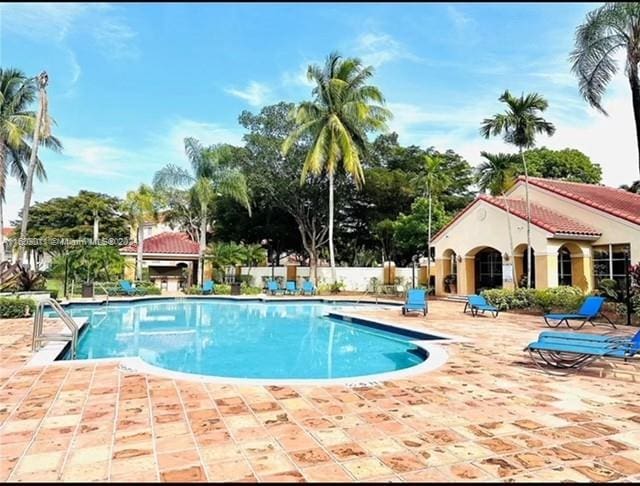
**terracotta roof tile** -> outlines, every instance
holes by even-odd
[[[578,220],[562,214],[549,208],[535,203],[531,203],[531,223],[548,231],[555,234],[565,234],[589,236],[600,236],[602,233],[585,223]],[[512,199],[508,198],[507,203],[509,207],[509,211],[516,216],[526,220],[527,216],[526,207],[526,201],[519,199]],[[506,211],[506,205],[503,198],[495,197],[484,195],[480,195],[478,199],[483,200],[497,207]]]
[[[640,195],[629,192],[622,189],[618,189],[601,185],[589,184],[530,177],[528,183],[581,203],[588,206],[618,217],[636,224],[640,224]],[[525,180],[521,176],[519,180]]]
[[[144,239],[143,244],[143,251],[145,254],[149,253],[154,254],[158,253],[175,254],[184,254],[195,255],[199,254],[199,244],[190,238],[187,233],[177,232],[166,232]],[[137,251],[137,243],[133,243],[121,249],[121,253],[132,253]]]

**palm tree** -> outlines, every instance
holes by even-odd
[[[38,167],[41,163],[38,158],[38,149],[41,144],[55,151],[60,151],[62,147],[59,141],[51,135],[51,126],[53,122],[48,113],[48,99],[46,89],[48,82],[48,74],[44,71],[36,77],[39,94],[39,109],[32,124],[29,120],[27,127],[32,128],[31,145],[31,149],[29,155],[29,161],[26,172],[26,178],[20,237],[22,239],[26,237],[29,213],[33,188],[33,179]],[[21,261],[24,253],[24,247],[20,247],[19,255]]]
[[[384,106],[384,97],[378,88],[367,83],[374,73],[373,66],[364,67],[358,58],[343,58],[335,52],[329,55],[323,68],[317,65],[309,65],[306,77],[316,84],[312,91],[313,101],[302,102],[294,111],[296,127],[283,143],[282,151],[285,155],[294,144],[307,136],[311,140],[301,175],[301,185],[305,182],[309,174],[319,175],[325,170],[329,180],[329,248],[333,282],[336,282],[334,245],[333,238],[334,214],[334,176],[340,164],[353,178],[358,188],[364,183],[364,175],[361,158],[366,151],[367,131],[386,129],[386,121],[392,116]]]
[[[256,265],[258,265],[267,261],[267,252],[265,248],[260,244],[248,244],[242,246],[242,255],[243,263],[248,267],[247,274],[250,274],[251,268]]]
[[[507,89],[498,99],[507,105],[506,111],[484,120],[481,127],[480,132],[485,138],[502,135],[505,142],[515,145],[518,149],[523,166],[525,178],[525,192],[527,219],[527,269],[527,288],[531,288],[531,237],[530,233],[531,219],[529,197],[528,172],[524,149],[532,148],[535,144],[535,138],[537,134],[553,135],[555,131],[554,125],[541,117],[540,113],[548,109],[548,103],[540,94],[532,93],[518,97],[513,96]]]
[[[27,175],[24,169],[25,162],[31,158],[31,149],[28,144],[27,140],[32,130],[35,114],[27,108],[35,99],[35,86],[32,79],[27,78],[21,71],[14,69],[0,69],[0,261],[5,261],[3,230],[4,226],[3,211],[3,204],[6,199],[6,183],[8,173],[17,178],[23,190],[26,188]],[[46,179],[46,174],[40,160],[36,158],[35,174],[39,180]],[[59,146],[58,140],[52,137],[51,143]]]
[[[629,185],[625,184],[621,185],[620,188],[629,192],[637,194],[640,194],[640,180],[636,180]]]
[[[614,57],[622,50],[626,61],[625,72],[631,88],[637,143],[640,151],[640,83],[638,72],[640,60],[640,2],[609,2],[604,5],[588,13],[584,23],[577,27],[575,37],[575,47],[569,56],[572,63],[572,71],[578,78],[580,92],[589,104],[607,115],[601,103],[608,84],[619,68]],[[640,171],[640,152],[638,166]]]
[[[481,155],[485,160],[475,168],[478,178],[478,186],[481,191],[488,192],[494,196],[502,196],[507,214],[507,219],[510,253],[513,257],[514,248],[512,231],[510,207],[506,195],[507,189],[513,184],[517,171],[516,166],[518,162],[517,157],[511,154],[491,154],[482,150]]]
[[[209,219],[208,209],[218,196],[228,196],[243,205],[251,216],[251,211],[247,184],[244,174],[236,168],[229,165],[231,161],[230,147],[225,145],[215,145],[208,147],[203,147],[198,140],[191,138],[184,139],[186,155],[191,164],[192,172],[172,164],[166,166],[154,175],[154,186],[162,190],[168,187],[190,187],[192,192],[200,206],[200,220],[199,241],[200,247],[198,279],[198,284],[202,286],[204,257],[206,250],[206,232]]]
[[[158,203],[153,190],[149,185],[141,184],[138,189],[127,193],[123,203],[123,211],[127,217],[132,228],[136,233],[137,250],[136,263],[136,280],[142,280],[143,243],[144,239],[144,226],[146,222],[157,220],[157,205]]]

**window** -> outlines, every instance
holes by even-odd
[[[558,284],[561,285],[572,286],[572,275],[571,254],[568,249],[563,247],[558,252]]]
[[[597,287],[602,279],[612,279],[618,282],[618,288],[624,288],[626,271],[625,266],[625,251],[629,251],[629,244],[611,244],[607,245],[593,247],[593,259],[595,283]]]

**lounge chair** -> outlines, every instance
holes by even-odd
[[[498,308],[494,306],[489,304],[483,296],[479,295],[468,295],[463,312],[466,313],[467,309],[469,308],[473,317],[477,317],[479,311],[482,311],[483,315],[487,311],[491,313],[494,318],[498,316],[499,312]]]
[[[139,289],[136,288],[132,286],[131,282],[127,280],[120,280],[119,283],[121,288],[121,292],[129,296],[138,294],[140,293]]]
[[[214,283],[212,280],[208,280],[204,282],[204,283],[201,290],[203,295],[208,294],[212,294],[214,291],[215,285],[214,287]]]
[[[414,289],[416,288],[408,290],[406,300],[402,308],[402,313],[404,316],[408,312],[422,312],[425,317],[428,311],[427,306],[426,293],[426,289]]]
[[[613,328],[616,328],[615,324],[607,317],[601,314],[602,309],[606,298],[598,296],[588,296],[585,300],[577,313],[571,314],[548,314],[544,315],[544,319],[547,326],[554,328],[558,327],[564,322],[569,328],[576,329],[580,329],[588,322],[594,326],[596,325],[593,321],[599,316],[604,317]],[[583,321],[577,326],[571,326],[570,321],[574,320]]]
[[[270,280],[267,285],[267,289],[268,291],[271,295],[275,295],[278,293],[283,293],[284,289],[280,288],[277,282],[273,280]]]
[[[524,350],[528,351],[533,362],[544,371],[549,372],[548,367],[556,369],[556,373],[565,374],[572,371],[580,369],[600,359],[622,360],[626,362],[640,352],[640,330],[632,338],[617,336],[599,335],[584,333],[574,333],[552,332],[547,331],[540,333],[537,341],[529,344]]]
[[[297,288],[296,283],[295,281],[286,281],[285,293],[291,295],[295,295],[299,293],[300,289]]]
[[[309,281],[304,281],[302,287],[302,294],[305,295],[315,295],[316,291],[315,285],[311,281],[307,280]]]

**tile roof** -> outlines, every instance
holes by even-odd
[[[618,189],[601,185],[589,184],[531,177],[528,180],[530,184],[544,189],[620,218],[636,224],[640,224],[640,195],[629,192],[622,189]],[[518,179],[524,181],[523,176]]]
[[[2,232],[3,230],[3,236],[6,237],[10,237],[14,234],[15,230],[15,228],[11,227],[3,227]]]
[[[530,204],[531,210],[531,223],[552,233],[557,234],[564,234],[588,236],[600,236],[601,232],[587,224],[546,207],[533,202]],[[526,201],[519,199],[512,199],[508,198],[507,202],[511,213],[518,217],[526,220],[527,216],[526,207]],[[483,200],[497,207],[506,211],[506,206],[503,198],[484,195],[479,195],[478,199]]]
[[[199,244],[192,239],[187,233],[179,232],[165,232],[154,236],[144,239],[143,244],[143,252],[146,254],[158,254],[162,253],[171,254],[178,254],[199,255]],[[137,250],[137,243],[133,243],[120,249],[121,253],[135,253]]]
[[[531,223],[541,228],[554,234],[585,236],[591,236],[596,237],[602,234],[594,228],[573,218],[571,218],[539,204],[531,203]],[[432,241],[446,231],[454,222],[458,220],[473,207],[480,202],[484,201],[502,210],[506,210],[503,198],[494,197],[482,194],[479,194],[477,198],[461,211],[446,225],[442,228],[433,236]],[[508,199],[509,211],[514,215],[522,219],[526,220],[526,204],[523,199]]]

